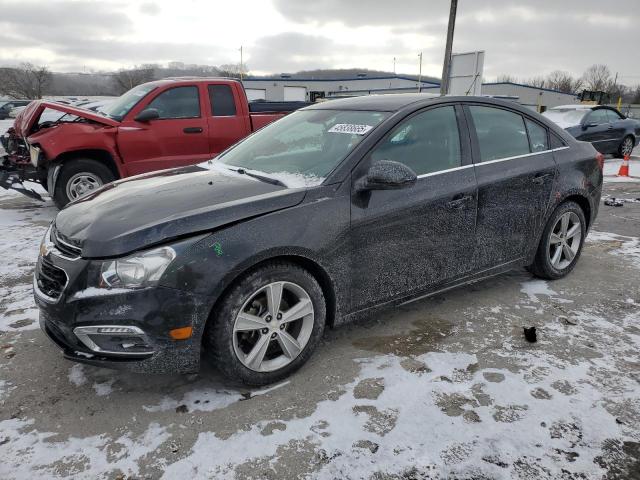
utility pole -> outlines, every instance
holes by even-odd
[[[240,50],[240,77],[241,83],[243,80],[243,48],[241,45]]]
[[[393,57],[393,72],[395,76],[396,73],[396,57]]]
[[[422,52],[420,52],[418,56],[419,56],[419,66],[418,85],[418,93],[421,93],[421,80],[422,62]]]
[[[455,24],[457,6],[458,0],[451,0],[450,8],[450,12],[448,24],[446,45],[441,82],[440,94],[443,96],[447,94],[449,87],[449,74],[451,59],[452,48]]]

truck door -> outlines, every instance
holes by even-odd
[[[125,119],[118,129],[118,146],[129,175],[199,163],[209,158],[208,125],[204,113],[202,95],[197,85],[169,87],[145,100],[146,104],[136,107]],[[145,122],[136,121],[135,116],[147,109],[157,109],[160,118]]]
[[[242,115],[243,110],[240,106],[247,102],[243,97],[241,98],[237,89],[233,88],[227,83],[209,83],[207,87],[208,104],[207,120],[209,132],[208,145],[210,157],[214,157],[250,133],[250,128],[247,115]]]

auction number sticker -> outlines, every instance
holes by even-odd
[[[369,125],[357,124],[336,124],[327,131],[330,133],[338,133],[349,134],[364,135],[372,129],[373,127]]]

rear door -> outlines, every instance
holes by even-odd
[[[238,90],[227,83],[218,83],[212,82],[207,85],[207,119],[209,135],[208,146],[210,157],[214,157],[247,135],[250,131],[247,116],[242,114],[241,106],[245,101]]]
[[[210,157],[209,152],[208,126],[203,107],[206,100],[206,92],[201,91],[198,85],[185,85],[167,88],[151,95],[129,113],[118,129],[118,146],[130,176],[151,171],[193,164],[203,161]],[[158,109],[161,118],[147,122],[139,122],[134,119],[137,114],[148,108]]]
[[[374,147],[352,174],[354,182],[365,175],[371,164],[379,160],[393,160],[409,166],[419,177],[414,187],[395,190],[377,190],[352,193],[352,225],[351,238],[353,255],[351,268],[352,288],[352,309],[355,310],[437,286],[470,271],[474,247],[477,191],[462,108],[450,105],[431,108],[414,114],[400,123]]]
[[[597,150],[603,153],[608,153],[612,151],[612,147],[615,142],[615,138],[606,109],[598,109],[592,111],[584,118],[582,132],[577,138],[582,141],[586,141],[592,143]]]
[[[541,228],[545,213],[550,203],[552,189],[556,173],[556,165],[549,144],[547,129],[533,120],[504,107],[471,104],[466,106],[467,118],[471,126],[475,172],[478,184],[478,216],[476,228],[476,255],[474,261],[476,269],[482,270],[517,260],[525,256],[537,231]]]

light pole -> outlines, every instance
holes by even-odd
[[[441,82],[440,94],[443,96],[447,94],[449,87],[449,74],[451,58],[453,38],[454,34],[455,22],[458,0],[451,0],[450,8],[450,12],[448,24],[446,45]]]
[[[418,85],[418,93],[421,93],[421,80],[422,62],[422,52],[420,52],[418,56],[419,56],[419,66]]]

